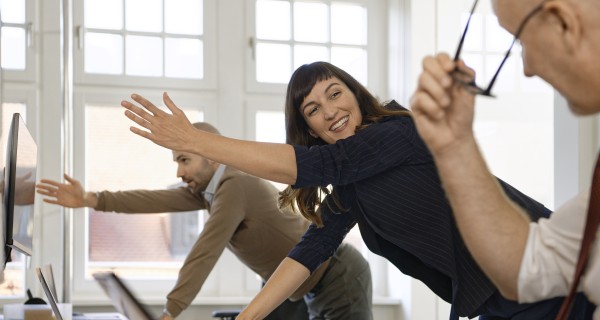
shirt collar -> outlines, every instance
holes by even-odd
[[[222,164],[221,163],[213,175],[209,183],[206,188],[202,193],[202,194],[207,202],[211,205],[217,186],[221,179],[224,173],[226,166]]]

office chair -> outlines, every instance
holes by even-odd
[[[242,310],[216,310],[212,312],[212,317],[215,318],[219,318],[222,320],[235,320],[241,311]]]

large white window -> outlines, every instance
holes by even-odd
[[[33,22],[34,10],[32,1],[24,0],[0,0],[0,17],[1,21],[0,34],[0,44],[1,50],[0,55],[1,67],[3,71],[3,76],[5,80],[33,81],[34,75],[35,62],[34,55],[34,26]]]
[[[133,81],[147,85],[164,87],[168,85],[208,88],[214,86],[215,77],[214,60],[214,38],[210,31],[215,29],[213,15],[205,13],[213,11],[212,1],[196,0],[179,0],[175,1],[157,0],[85,0],[76,2],[76,48],[75,52],[76,76],[77,81],[90,82],[102,84],[129,84]]]
[[[197,212],[188,215],[187,219],[180,219],[182,214],[167,214],[131,215],[97,212],[92,209],[87,222],[88,241],[87,252],[87,276],[102,269],[117,269],[122,274],[135,275],[135,277],[150,278],[170,276],[174,277],[183,258],[194,242],[202,226],[201,214]],[[85,108],[85,141],[86,185],[88,190],[103,190],[166,189],[178,185],[177,170],[170,151],[156,146],[128,132],[129,120],[122,116],[122,107],[88,104]],[[187,111],[188,117],[193,121],[203,121],[203,115],[199,108]],[[190,233],[184,246],[179,248],[173,236]],[[197,227],[188,230],[193,224]],[[178,262],[173,266],[172,262]]]
[[[162,297],[170,290],[185,257],[202,229],[205,212],[201,211],[183,213],[141,214],[125,214],[96,211],[92,209],[75,209],[73,217],[75,227],[73,244],[75,292],[81,293],[98,291],[91,276],[95,272],[103,270],[113,270],[129,280],[141,280],[143,290]],[[156,190],[178,187],[181,181],[176,174],[177,168],[170,150],[158,146],[131,133],[128,128],[133,124],[123,114],[123,108],[118,105],[119,101],[129,95],[125,92],[106,94],[89,93],[85,90],[76,94],[75,105],[79,106],[74,114],[76,125],[74,144],[75,165],[73,174],[89,191]],[[196,94],[172,92],[171,97],[183,106],[188,117],[192,122],[203,121],[206,108],[211,110],[214,100]],[[165,110],[158,95],[143,94]],[[148,280],[162,280],[150,286]],[[134,281],[133,285],[140,288]]]
[[[277,88],[266,84],[287,84],[293,71],[302,64],[318,61],[328,61],[347,71],[365,85],[369,83],[368,59],[375,55],[370,46],[369,29],[373,24],[369,19],[373,19],[368,1],[331,1],[257,0],[253,2],[255,15],[249,19],[248,31],[255,31],[249,35],[249,44],[251,48],[248,83],[250,89],[262,91]]]
[[[178,187],[181,181],[176,174],[177,167],[171,152],[133,134],[128,130],[132,123],[124,116],[120,101],[128,98],[132,92],[140,93],[164,109],[161,93],[166,90],[192,121],[214,120],[216,105],[214,92],[215,74],[215,0],[143,0],[84,0],[75,2],[74,9],[75,36],[74,51],[74,85],[73,170],[72,174],[89,191],[155,190]],[[100,270],[113,270],[130,281],[133,287],[162,302],[173,285],[184,258],[202,230],[205,211],[183,213],[129,214],[98,212],[92,209],[74,209],[73,214],[73,300],[81,300],[101,294],[91,275]],[[215,287],[210,279],[204,288]]]
[[[247,61],[248,74],[246,85],[248,91],[263,93],[246,98],[246,135],[248,139],[270,142],[285,143],[285,128],[284,113],[285,89],[293,71],[302,64],[318,61],[328,61],[349,73],[378,96],[385,97],[386,93],[378,80],[387,76],[384,61],[375,59],[385,49],[381,46],[384,27],[384,3],[380,1],[337,1],[253,0],[254,10],[248,12],[248,31],[253,32],[249,36],[250,55]],[[370,262],[374,282],[373,292],[376,297],[385,297],[389,295],[386,275],[388,263],[384,259],[369,252],[362,240],[359,230],[356,228],[344,239],[358,248]],[[275,184],[281,189],[286,185]]]
[[[34,79],[36,63],[34,56],[34,27],[33,23],[34,9],[34,1],[24,0],[0,0],[0,112],[0,164],[4,164],[6,153],[6,143],[8,130],[14,113],[20,113],[30,131],[37,141],[37,127],[36,123],[35,102]],[[13,249],[10,257],[11,261],[4,266],[3,281],[0,285],[0,299],[5,303],[24,299],[26,295],[26,289],[31,287],[32,279],[27,273],[31,258]],[[34,255],[38,249],[34,242]],[[35,231],[39,230],[40,226],[34,225]]]

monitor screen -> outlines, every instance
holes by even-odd
[[[2,161],[0,164],[0,225],[0,271],[3,270],[6,263],[5,246],[6,248],[5,241],[5,232],[4,230],[6,213],[5,215],[4,191],[5,183],[5,174],[6,168],[4,158],[0,158]],[[3,274],[1,271],[0,273],[1,276],[0,279],[3,279]]]
[[[28,255],[32,254],[34,206],[37,162],[37,146],[33,138],[19,113],[14,113],[8,135],[6,152],[4,186],[4,226],[6,262],[10,261],[10,248],[14,248],[23,253]]]

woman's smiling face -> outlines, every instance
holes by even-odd
[[[317,82],[301,104],[300,111],[309,127],[309,133],[314,137],[318,137],[327,143],[332,144],[340,139],[344,139],[355,134],[356,127],[362,123],[362,115],[356,97],[344,83],[335,76],[329,79]]]

